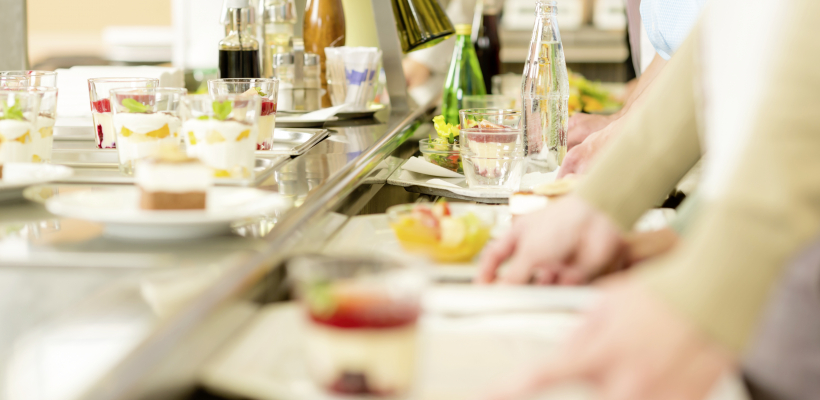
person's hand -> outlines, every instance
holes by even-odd
[[[568,151],[561,164],[557,178],[560,179],[571,174],[583,174],[591,165],[594,160],[608,144],[613,137],[615,137],[618,131],[616,129],[617,123],[614,123],[599,131],[589,136],[584,142]]]
[[[527,398],[549,387],[565,382],[584,381],[593,384],[602,400],[648,399],[659,400],[703,400],[721,377],[733,367],[734,359],[729,353],[705,337],[692,325],[669,309],[638,284],[627,281],[612,285],[606,291],[597,308],[587,314],[582,325],[556,352],[549,360],[536,369],[524,372],[513,381],[488,392],[481,400],[509,400]]]
[[[604,128],[614,120],[611,116],[582,113],[578,112],[571,117],[568,122],[567,143],[568,149],[571,149],[585,141],[588,136]]]
[[[424,64],[407,57],[402,60],[402,65],[407,83],[408,89],[418,86],[426,82],[430,78],[431,72],[429,68]]]
[[[647,232],[636,232],[626,235],[625,241],[627,246],[627,262],[630,266],[666,253],[676,246],[679,240],[678,234],[673,230],[669,228],[665,228]]]
[[[607,216],[590,205],[578,196],[570,194],[552,203],[544,209],[516,220],[511,230],[504,236],[488,245],[481,257],[479,273],[476,278],[477,283],[489,283],[497,280],[504,283],[524,284],[533,279],[538,283],[579,284],[584,283],[610,269],[620,268],[624,254],[624,244],[620,230]],[[502,276],[497,276],[500,265],[510,257],[510,264]]]

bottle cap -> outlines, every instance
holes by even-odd
[[[226,8],[249,8],[250,6],[249,0],[227,0],[226,3]]]
[[[471,24],[457,24],[455,27],[457,36],[458,35],[470,35],[472,30],[472,28]]]

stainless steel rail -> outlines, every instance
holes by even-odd
[[[172,317],[166,319],[129,355],[86,392],[81,398],[89,400],[160,398],[183,397],[192,386],[198,364],[247,320],[225,316],[233,311],[242,308],[241,303],[250,303],[240,296],[293,254],[321,245],[316,238],[333,233],[338,226],[325,228],[326,218],[349,202],[358,189],[371,196],[382,186],[360,189],[368,175],[406,140],[421,118],[435,105],[436,100],[409,112],[390,114],[387,133],[333,176],[307,198],[302,205],[288,212],[276,225],[268,236],[265,250],[228,270],[221,279],[183,307]],[[198,348],[192,347],[191,343],[206,343]],[[315,234],[316,229],[324,233]]]

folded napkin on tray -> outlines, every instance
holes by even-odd
[[[447,178],[464,178],[464,175],[455,172],[429,162],[420,157],[411,157],[402,167],[403,170],[414,172],[426,175]]]
[[[144,66],[79,66],[68,69],[58,69],[57,85],[59,92],[59,99],[57,107],[57,125],[61,124],[60,119],[67,117],[86,117],[90,118],[91,114],[88,84],[87,80],[91,78],[114,77],[133,77],[158,78],[160,87],[184,87],[184,75],[181,69],[166,67]]]

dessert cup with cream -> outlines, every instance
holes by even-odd
[[[4,77],[21,77],[26,79],[28,86],[56,88],[57,78],[57,73],[54,71],[26,70],[14,70],[10,71],[0,71],[0,80]]]
[[[182,135],[185,141],[188,155],[199,159],[213,170],[214,176],[218,178],[228,178],[249,179],[253,177],[258,131],[258,121],[261,104],[260,95],[195,95],[184,97],[183,102],[185,110],[183,117]]]
[[[259,119],[259,133],[257,139],[257,143],[256,150],[270,150],[272,146],[275,127],[275,122],[277,106],[278,87],[279,79],[247,78],[229,78],[225,79],[216,79],[208,81],[208,87],[210,95],[244,94],[261,96],[261,103]]]
[[[55,120],[58,92],[57,88],[51,87],[29,87],[7,88],[6,90],[16,91],[34,94],[38,96],[40,100],[39,113],[36,118],[35,124],[35,128],[30,134],[32,144],[31,159],[27,161],[38,163],[39,162],[49,162],[51,159],[53,144],[53,129]]]
[[[460,148],[465,176],[469,187],[480,189],[498,189],[510,191],[517,190],[524,171],[524,153],[522,117],[520,111],[514,110],[492,109],[466,109],[460,111]]]
[[[0,165],[12,162],[31,162],[34,154],[34,144],[32,138],[36,133],[37,121],[41,99],[41,95],[27,90],[13,89],[0,89]]]
[[[180,139],[181,120],[179,116],[181,101],[188,91],[180,88],[146,88],[138,89],[123,88],[110,90],[110,101],[113,106],[113,113],[112,120],[115,131],[120,171],[129,175],[133,174],[135,163],[140,160],[155,155],[162,145],[179,146]]]
[[[159,80],[155,78],[93,78],[88,80],[90,104],[97,148],[104,149],[112,149],[116,148],[116,135],[113,124],[112,117],[112,107],[110,99],[110,93],[111,89],[125,88],[140,89],[157,88],[159,85]]]

